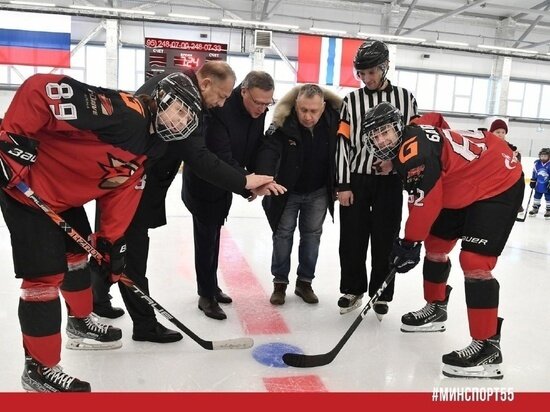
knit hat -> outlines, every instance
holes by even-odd
[[[490,127],[490,132],[493,132],[498,129],[504,129],[507,135],[508,131],[508,127],[506,123],[501,119],[497,119],[493,121]]]

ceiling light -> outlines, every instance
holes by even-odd
[[[188,19],[195,20],[210,20],[210,17],[204,16],[189,15],[176,13],[169,13],[168,16],[171,17]]]
[[[426,41],[426,39],[422,38],[408,37],[393,35],[380,34],[370,33],[359,32],[358,35],[371,38],[394,39],[394,40],[405,41],[417,42],[421,43]]]
[[[79,5],[69,5],[69,8],[88,10],[97,11],[103,11],[121,13],[134,14],[151,15],[155,15],[156,12],[143,10],[135,9],[113,8],[107,7],[87,6]]]
[[[476,46],[479,48],[488,49],[498,50],[502,51],[517,52],[531,54],[536,54],[539,52],[535,50],[533,50],[521,49],[497,46],[487,45],[481,44]]]
[[[242,20],[234,19],[223,18],[222,21],[223,22],[238,24],[261,25],[261,26],[279,28],[297,29],[300,27],[296,25],[283,24],[257,21]]]
[[[21,5],[25,5],[43,7],[56,7],[56,4],[50,3],[41,3],[29,1],[18,1],[14,0],[9,2],[12,4]]]
[[[329,33],[342,34],[346,34],[347,32],[342,30],[330,29],[315,27],[311,27],[309,30],[311,31],[323,33]]]
[[[436,40],[435,42],[439,44],[449,45],[460,46],[469,46],[469,44],[464,42],[451,41],[441,40]]]

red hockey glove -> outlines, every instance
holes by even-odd
[[[21,181],[29,171],[29,167],[36,161],[37,153],[37,142],[24,136],[4,131],[0,131],[0,187],[4,187],[11,188]]]
[[[418,264],[420,260],[421,242],[411,242],[401,239],[395,239],[392,250],[390,254],[390,262],[396,269],[398,273],[405,273],[411,270]]]
[[[112,243],[106,239],[101,237],[97,237],[96,234],[91,234],[91,244],[102,254],[103,258],[101,265],[98,269],[105,272],[109,277],[112,283],[118,282],[126,267],[126,250],[127,250],[125,238],[123,237]]]

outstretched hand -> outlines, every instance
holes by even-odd
[[[271,182],[274,180],[273,176],[261,175],[257,175],[253,173],[251,174],[246,175],[246,184],[245,188],[249,190],[255,189],[260,187]]]
[[[275,195],[275,196],[286,193],[287,189],[283,186],[279,184],[274,181],[271,182],[263,185],[255,189],[251,190],[254,195],[261,196]]]

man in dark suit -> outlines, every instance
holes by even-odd
[[[254,161],[259,142],[264,132],[266,108],[273,104],[274,81],[268,73],[254,70],[248,74],[240,85],[235,88],[223,107],[213,108],[205,119],[205,134],[206,146],[221,159],[245,176],[254,172]],[[198,306],[208,317],[220,320],[228,317],[218,303],[231,303],[232,299],[218,287],[217,274],[221,227],[229,212],[232,201],[232,193],[211,184],[197,176],[193,167],[188,165],[184,167],[183,180],[182,199],[193,216],[195,256],[195,265],[199,298]],[[249,193],[246,197],[251,200],[256,196]]]

